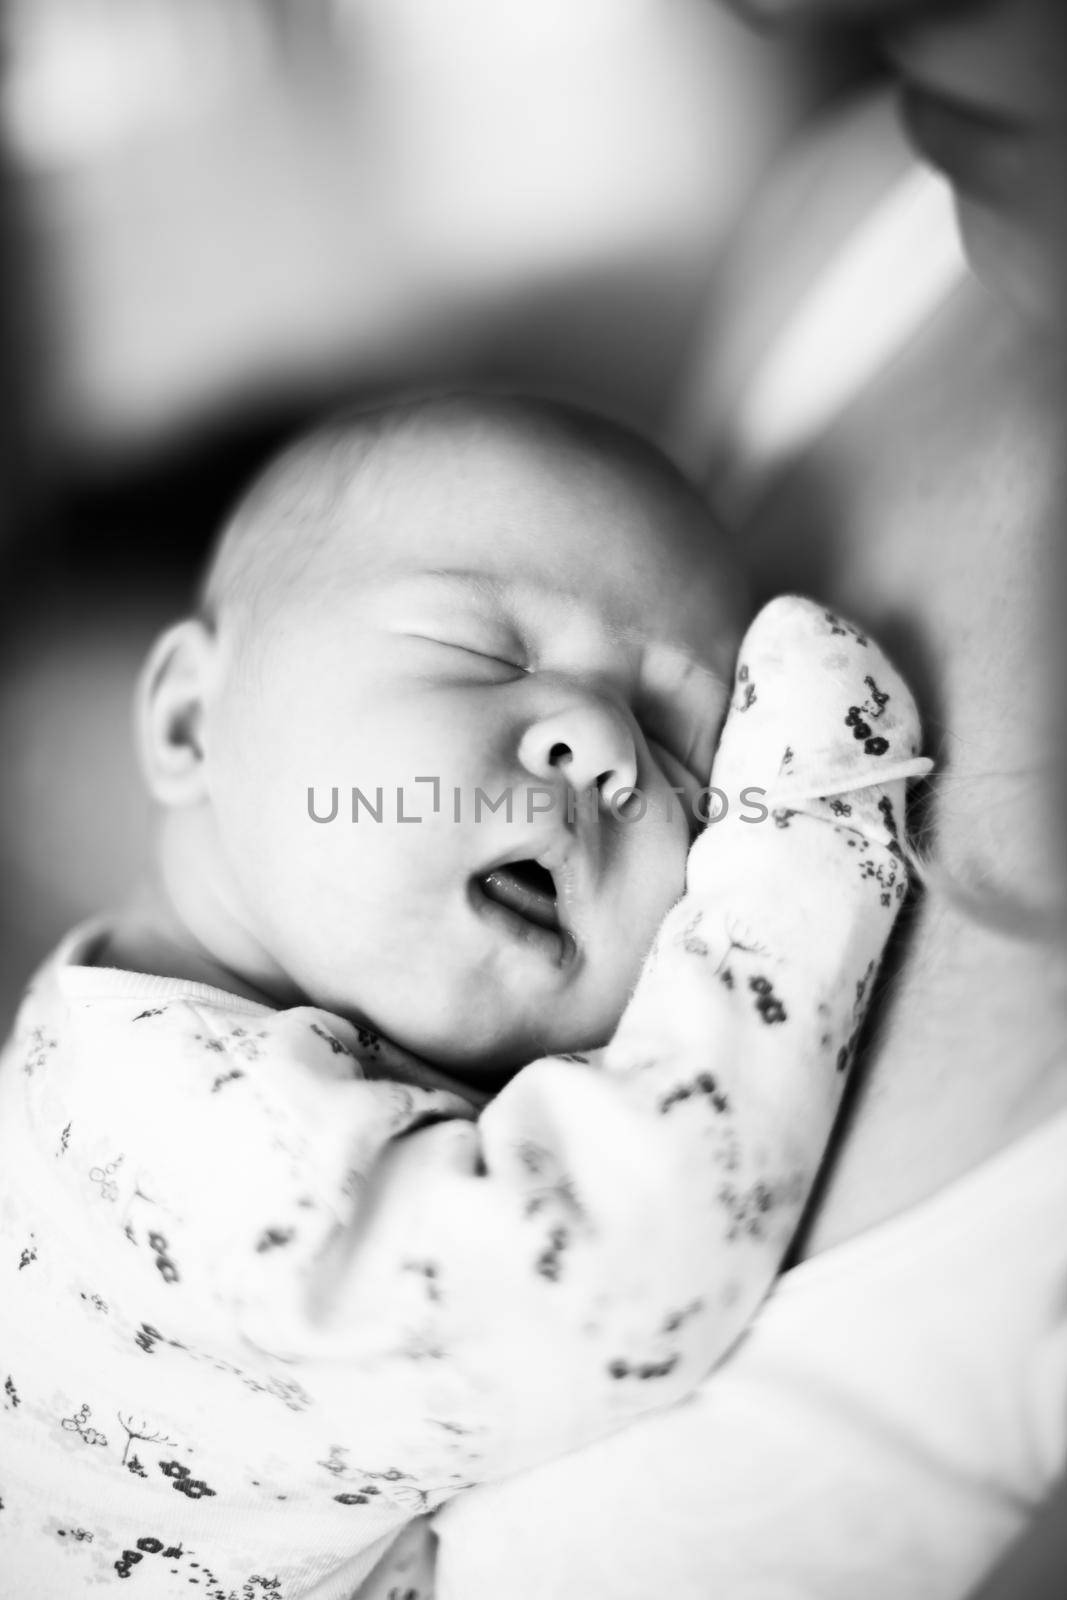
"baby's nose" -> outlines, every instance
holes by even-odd
[[[531,723],[520,739],[518,754],[521,765],[535,778],[545,780],[562,777],[572,789],[582,792],[595,788],[605,803],[618,791],[637,787],[638,761],[634,734],[623,713],[605,700],[587,700]]]

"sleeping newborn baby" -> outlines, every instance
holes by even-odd
[[[544,402],[456,398],[413,402],[325,427],[281,457],[238,506],[213,557],[200,614],[165,633],[147,663],[139,706],[143,767],[158,812],[154,872],[134,904],[71,935],[33,980],[0,1066],[0,1353],[6,1411],[0,1445],[4,1574],[12,1594],[50,1596],[128,1582],[137,1596],[342,1597],[352,1592],[407,1521],[467,1487],[577,1446],[690,1392],[742,1331],[772,1282],[819,1164],[883,946],[906,886],[900,838],[906,778],[923,770],[911,697],[873,643],[808,601],[774,601],[742,636],[742,587],[700,501],[652,449],[614,426]],[[700,828],[710,776],[716,821]]]

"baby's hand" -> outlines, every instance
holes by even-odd
[[[782,596],[764,607],[749,628],[740,651],[732,700],[714,763],[712,781],[747,826],[784,827],[797,811],[819,816],[890,846],[902,828],[905,780],[926,774],[933,763],[919,756],[920,726],[912,695],[878,646],[862,631],[819,604],[797,596]],[[713,821],[690,852],[689,887],[698,884],[702,862],[712,854]]]

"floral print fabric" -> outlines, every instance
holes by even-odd
[[[810,602],[788,598],[766,607],[748,632],[712,781],[728,795],[756,785],[767,795],[760,825],[735,807],[692,846],[686,895],[667,917],[615,1039],[600,1052],[533,1062],[484,1109],[382,1040],[312,1006],[275,1012],[194,984],[91,968],[91,938],[73,937],[34,980],[0,1064],[0,1558],[13,1595],[49,1597],[128,1584],[136,1595],[295,1600],[351,1592],[399,1528],[467,1487],[573,1448],[689,1393],[744,1328],[773,1279],[819,1164],[883,947],[907,884],[899,840],[905,777],[922,770],[914,705],[893,669],[862,634]]]

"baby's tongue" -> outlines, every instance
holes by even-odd
[[[498,867],[481,879],[481,886],[487,897],[507,907],[540,926],[555,930],[559,927],[555,885],[550,873],[533,860],[523,860]]]

